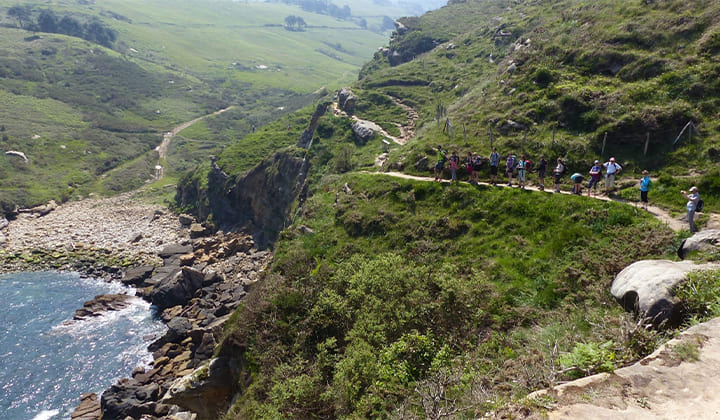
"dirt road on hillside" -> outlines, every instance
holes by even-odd
[[[179,125],[163,135],[163,139],[160,144],[156,149],[159,155],[156,170],[156,179],[161,179],[164,175],[162,164],[162,161],[166,158],[169,145],[173,137],[183,130],[211,116],[218,115],[227,111],[233,108],[233,106],[231,106],[217,111],[211,114],[205,115]]]

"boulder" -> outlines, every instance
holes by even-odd
[[[628,310],[636,311],[642,316],[649,319],[657,325],[667,320],[672,321],[676,313],[676,300],[672,293],[673,288],[685,280],[689,272],[702,270],[717,269],[717,265],[709,264],[698,265],[690,261],[675,262],[668,260],[644,260],[633,263],[621,271],[616,277],[611,286],[611,293]]]
[[[216,358],[191,373],[174,381],[170,386],[168,391],[163,397],[161,401],[166,404],[176,405],[196,413],[200,420],[217,418],[217,413],[226,411],[237,388],[238,368],[232,360],[227,358]]]
[[[122,283],[127,285],[136,286],[141,285],[144,281],[150,277],[156,267],[145,264],[144,266],[140,266],[129,269],[125,272],[121,280]]]
[[[180,214],[178,217],[179,223],[183,226],[187,227],[191,225],[195,220],[193,216],[186,214]]]
[[[189,234],[191,239],[193,239],[202,237],[206,236],[210,233],[208,229],[204,226],[201,224],[197,223],[193,223],[190,225]]]
[[[373,123],[368,121],[359,120],[352,123],[352,130],[359,144],[363,145],[373,138],[378,130],[377,125]]]
[[[720,251],[720,230],[710,229],[698,232],[683,241],[677,252],[679,257],[683,259],[691,252],[695,251],[706,252],[716,252]]]
[[[150,294],[151,302],[161,310],[174,306],[186,304],[190,299],[194,297],[196,291],[202,287],[204,277],[203,273],[191,267],[182,267],[181,271],[177,272],[174,276],[163,279],[153,290]]]
[[[358,99],[358,98],[348,87],[342,87],[338,92],[338,105],[339,109],[348,113],[351,113]]]
[[[98,420],[102,418],[101,404],[96,393],[88,393],[83,395],[82,395],[80,404],[75,409],[71,415],[71,420]]]
[[[100,295],[91,300],[84,303],[83,308],[77,309],[73,317],[74,320],[83,320],[100,316],[109,311],[117,311],[129,306],[129,302],[133,297],[128,295],[118,294],[112,294],[110,295]]]
[[[141,418],[141,416],[151,416],[160,417],[168,414],[170,410],[170,406],[154,402],[159,396],[160,389],[158,385],[153,383],[144,386],[133,379],[124,378],[103,393],[101,398],[102,416],[102,420],[124,420],[127,416],[136,419]]]

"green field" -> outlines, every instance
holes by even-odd
[[[284,4],[220,1],[203,2],[191,1],[118,1],[84,4],[73,1],[55,1],[51,3],[0,3],[0,100],[1,150],[20,150],[31,159],[26,163],[3,155],[0,161],[0,208],[36,205],[51,199],[64,200],[94,193],[109,194],[142,186],[152,172],[154,150],[165,132],[182,123],[233,105],[237,110],[212,118],[199,135],[172,149],[166,162],[171,174],[177,175],[242,138],[253,129],[311,102],[317,91],[333,90],[356,79],[360,68],[386,40],[386,36],[363,29],[353,22],[310,13]],[[58,17],[69,16],[82,22],[97,19],[117,34],[112,50],[79,38],[22,29],[6,11],[16,5],[27,5],[35,16],[49,8]],[[282,26],[287,15],[301,16],[307,24],[304,31],[288,31]],[[204,142],[202,147],[186,147],[192,140]]]

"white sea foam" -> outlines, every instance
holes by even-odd
[[[47,420],[51,419],[59,414],[61,412],[60,411],[56,409],[54,410],[44,410],[37,414],[32,420]]]

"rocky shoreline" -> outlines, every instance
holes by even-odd
[[[187,216],[177,216],[160,206],[142,204],[127,194],[111,198],[67,203],[42,214],[25,212],[0,230],[0,259],[3,271],[50,269],[62,271],[76,271],[87,276],[119,281],[136,288],[136,294],[153,304],[168,327],[167,333],[148,347],[155,358],[150,369],[138,368],[100,395],[85,394],[73,415],[72,419],[123,419],[129,418],[199,420],[213,418],[229,404],[237,379],[233,377],[232,361],[214,356],[216,346],[222,338],[223,327],[272,258],[271,252],[258,250],[250,236],[238,233],[211,233]],[[101,312],[122,307],[124,298],[120,296],[98,296],[76,312],[76,316],[89,317]]]

